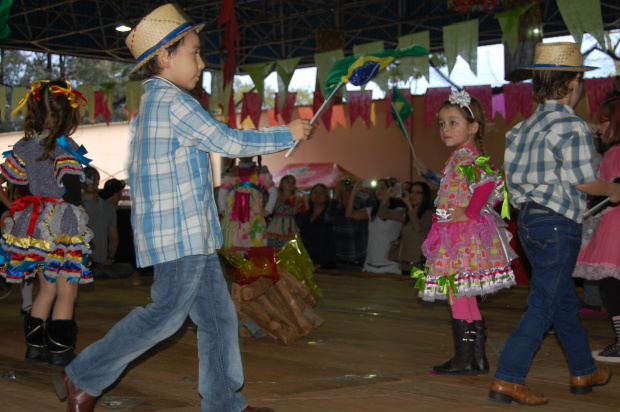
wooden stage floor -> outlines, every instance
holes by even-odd
[[[334,274],[317,274],[316,279],[325,294],[314,309],[326,321],[322,326],[289,346],[266,339],[245,338],[241,340],[246,382],[243,392],[250,405],[269,406],[280,412],[307,411],[351,412],[356,411],[519,411],[532,409],[517,404],[505,405],[488,400],[487,395],[492,375],[470,377],[430,375],[429,368],[448,359],[453,351],[447,303],[428,304],[418,300],[411,281],[407,277]],[[128,368],[122,379],[99,399],[95,411],[132,411],[199,412],[200,397],[197,391],[197,364],[195,327],[189,321],[171,338],[149,351]],[[23,319],[18,313],[21,300],[18,286],[13,286],[12,294],[0,303],[0,412],[41,411],[64,411],[66,406],[58,402],[51,385],[53,372],[44,365],[32,365],[24,362]],[[569,393],[569,372],[561,347],[554,336],[548,336],[535,358],[526,383],[550,398],[550,404],[536,409],[547,411],[579,411],[620,412],[620,364],[610,364],[615,376],[607,386],[595,389],[590,395],[573,395]],[[101,279],[80,289],[76,318],[79,328],[78,351],[104,335],[115,323],[134,307],[149,304],[150,276],[120,279]],[[488,298],[481,306],[489,331],[487,350],[492,373],[496,367],[503,344],[524,311],[527,288],[517,287]],[[607,316],[584,315],[581,320],[587,330],[592,348],[601,348],[611,343],[613,335]]]

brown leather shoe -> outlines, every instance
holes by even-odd
[[[97,398],[90,395],[79,388],[72,382],[70,380],[63,370],[62,376],[54,376],[54,388],[58,397],[61,401],[67,398],[68,402],[68,412],[93,412]]]
[[[496,401],[509,404],[514,400],[516,402],[523,405],[532,406],[545,405],[549,400],[543,395],[537,394],[522,385],[503,381],[496,378],[494,378],[490,389],[489,396],[490,399]]]
[[[261,408],[253,407],[248,405],[242,412],[275,412],[273,409],[269,408]]]
[[[601,386],[605,385],[611,380],[612,373],[608,366],[598,366],[597,370],[593,374],[582,376],[571,376],[570,383],[570,392],[576,394],[586,394],[591,392],[594,386]]]

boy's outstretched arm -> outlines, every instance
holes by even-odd
[[[292,135],[294,140],[304,140],[308,139],[312,132],[314,128],[314,126],[310,124],[310,121],[306,119],[297,119],[288,124],[287,125]]]

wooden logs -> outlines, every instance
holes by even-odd
[[[231,291],[232,298],[241,320],[248,317],[258,324],[267,335],[274,339],[278,339],[288,345],[321,325],[323,321],[311,308],[317,303],[309,288],[284,269],[278,268],[279,281],[275,284],[268,278],[262,277],[250,284],[241,286],[235,283],[232,284]],[[249,331],[243,330],[240,336],[247,336]]]

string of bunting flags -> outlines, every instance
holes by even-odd
[[[317,121],[330,132],[335,127],[340,126],[347,129],[360,118],[367,128],[376,127],[376,113],[382,105],[386,114],[385,129],[395,120],[391,114],[394,89],[386,93],[384,102],[372,101],[372,90],[347,91],[346,104],[335,104],[332,100]],[[493,93],[491,86],[468,86],[463,89],[481,101],[486,117],[492,121],[499,113],[509,125],[519,112],[525,118],[531,116],[533,108],[532,87],[531,83],[510,83],[504,85],[499,93]],[[89,123],[94,123],[100,116],[109,125],[112,108],[111,99],[112,90],[93,91],[93,85],[80,85],[79,87],[88,103],[81,108],[83,115],[88,114]],[[585,95],[590,119],[594,114],[598,106],[615,83],[615,77],[585,79],[584,84]],[[241,108],[239,127],[249,128],[258,127],[262,111],[260,94],[255,92],[244,93]],[[428,88],[424,96],[424,126],[428,127],[434,121],[438,106],[450,95],[450,87]],[[292,92],[287,94],[285,105],[280,109],[277,94],[275,99],[276,107],[267,110],[269,126],[286,124],[290,122],[294,114],[296,93]],[[0,86],[0,121],[6,121],[25,93],[26,88]],[[140,80],[126,83],[126,103],[124,107],[128,120],[137,114],[142,87]],[[321,91],[317,90],[313,94],[313,107],[297,107],[299,117],[311,118],[326,100]],[[208,93],[200,90],[196,96],[202,103],[205,108],[209,108],[214,96]],[[411,105],[412,97],[410,89],[396,89],[401,99]],[[404,116],[403,119],[406,129],[411,130],[411,116]]]

